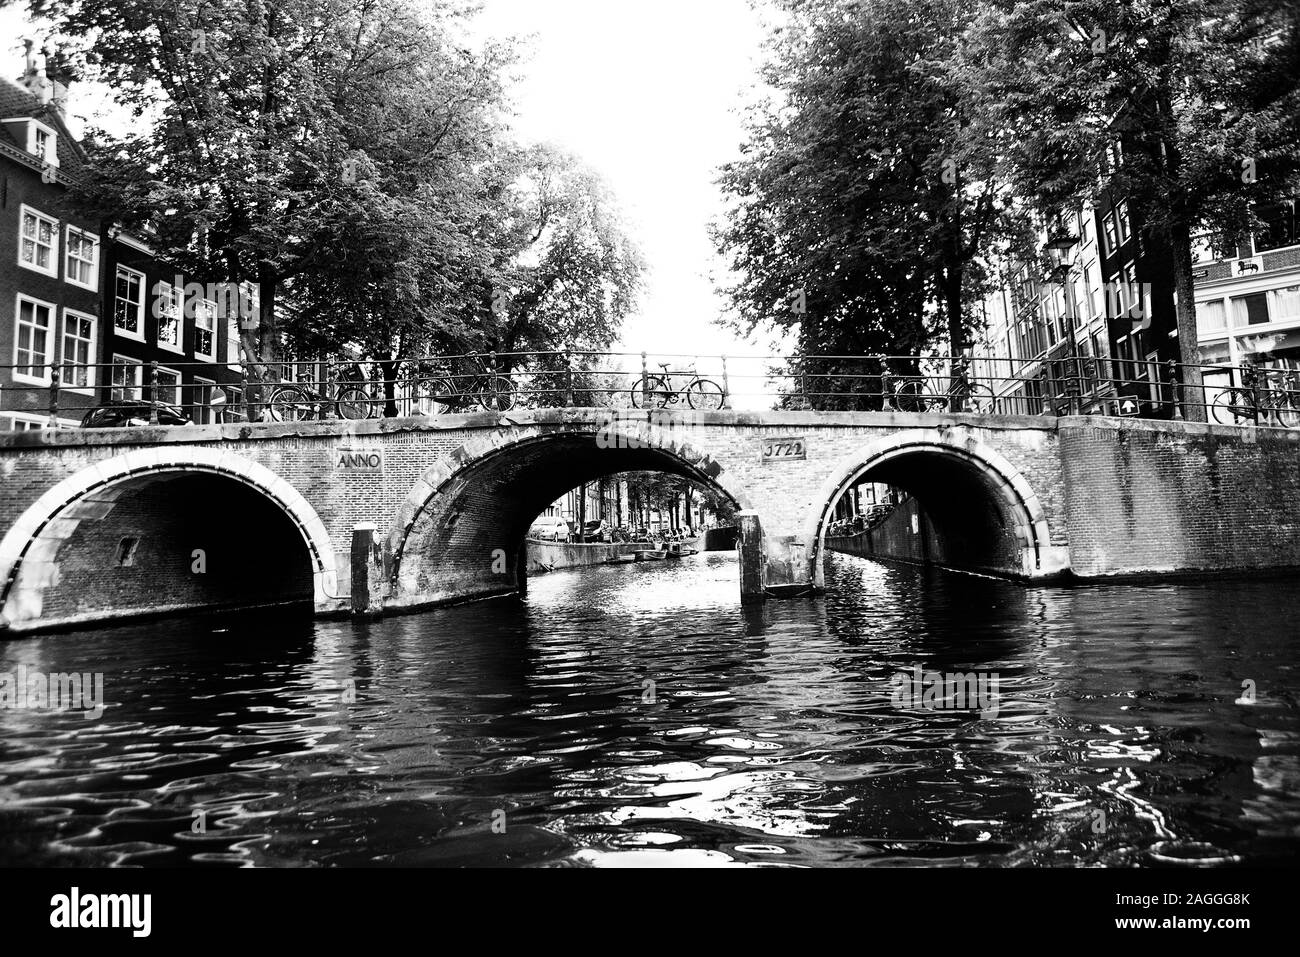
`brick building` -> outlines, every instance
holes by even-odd
[[[40,65],[29,41],[25,71],[19,83],[0,76],[0,312],[0,430],[76,426],[87,408],[111,399],[148,397],[152,363],[157,363],[158,400],[184,408],[196,422],[211,422],[216,416],[211,403],[218,385],[226,388],[229,399],[221,417],[236,416],[239,381],[237,315],[205,295],[182,296],[186,280],[151,250],[148,239],[79,215],[67,196],[85,156],[65,121],[69,78],[56,69],[51,77]]]

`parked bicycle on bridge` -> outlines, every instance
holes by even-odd
[[[366,419],[376,416],[381,401],[372,394],[369,381],[361,364],[354,362],[344,369],[331,400],[305,383],[280,383],[273,388],[268,401],[269,417],[274,421],[305,421],[324,417],[323,409],[332,403],[337,418],[349,420]]]
[[[468,372],[457,373],[451,365],[439,367],[435,364],[422,364],[413,371],[411,396],[416,402],[426,406],[425,411],[430,414],[466,411],[475,407],[501,414],[514,408],[518,400],[518,390],[513,380],[508,376],[497,372],[485,364],[481,355],[475,354],[467,357]]]
[[[636,408],[666,408],[683,402],[696,410],[720,410],[725,403],[725,393],[722,387],[711,380],[700,377],[692,365],[683,370],[670,371],[670,363],[658,363],[662,370],[661,374],[644,374],[631,389],[631,404]],[[679,388],[673,377],[689,375],[691,379]]]
[[[966,360],[959,359],[952,362],[950,374],[944,375],[915,374],[895,377],[892,392],[893,401],[901,412],[939,412],[951,409],[989,415],[994,410],[996,399],[991,387],[971,380]]]

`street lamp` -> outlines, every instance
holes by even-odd
[[[1071,397],[1072,411],[1077,413],[1082,389],[1081,372],[1076,334],[1077,312],[1073,284],[1070,279],[1072,264],[1072,252],[1079,242],[1078,237],[1069,233],[1057,233],[1044,244],[1043,250],[1053,264],[1054,270],[1065,289],[1066,313],[1068,328],[1069,353],[1071,360],[1075,385],[1074,393]]]

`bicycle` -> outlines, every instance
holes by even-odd
[[[658,375],[648,373],[639,378],[631,390],[632,405],[636,408],[665,408],[683,401],[691,408],[697,410],[720,410],[725,403],[725,391],[711,380],[700,377],[693,368],[670,373],[668,363],[658,363],[663,373]],[[674,375],[690,374],[691,380],[682,388],[675,388],[673,380]]]
[[[502,413],[510,411],[517,404],[517,390],[511,377],[485,369],[480,358],[472,355],[473,371],[459,375],[449,372],[436,373],[429,375],[417,375],[412,390],[412,399],[427,402],[431,410],[428,414],[440,414],[467,410],[476,405],[487,411]]]
[[[269,413],[273,421],[308,421],[324,415],[321,407],[329,401],[319,392],[303,384],[281,383],[274,388],[268,400]],[[366,378],[360,364],[354,363],[351,369],[340,381],[332,400],[336,418],[349,420],[370,418],[375,416],[377,402],[365,386]]]
[[[906,412],[934,412],[947,411],[952,405],[952,399],[959,399],[957,408],[978,414],[988,414],[994,410],[996,398],[992,390],[986,385],[970,381],[966,375],[953,374],[946,377],[949,381],[948,387],[940,392],[938,388],[938,377],[919,375],[901,377],[893,386],[893,398],[898,410]]]
[[[1274,422],[1282,428],[1296,428],[1300,423],[1300,388],[1294,371],[1275,376],[1277,385],[1270,382],[1271,377],[1265,373],[1257,390],[1255,384],[1258,374],[1248,376],[1242,387],[1231,386],[1220,391],[1211,402],[1210,411],[1215,423],[1225,425],[1254,425]]]

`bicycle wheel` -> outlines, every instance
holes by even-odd
[[[459,407],[461,399],[454,385],[445,378],[434,377],[419,380],[413,388],[413,397],[422,407],[422,413],[432,415],[450,413]]]
[[[653,375],[647,375],[640,378],[632,388],[631,393],[632,405],[636,408],[664,408],[671,402],[675,394],[664,379]]]
[[[905,412],[922,412],[928,409],[928,394],[921,379],[909,378],[897,383],[894,389],[894,403],[898,410]]]
[[[1245,390],[1232,388],[1221,391],[1211,402],[1211,416],[1216,423],[1226,425],[1254,425],[1255,419],[1252,394]]]
[[[724,393],[722,387],[710,380],[697,378],[687,386],[685,393],[688,404],[694,410],[718,410],[722,408],[724,403]]]
[[[279,386],[274,389],[268,404],[272,421],[304,421],[314,419],[317,414],[317,403],[306,390],[296,386]]]
[[[484,377],[477,391],[477,399],[481,407],[486,410],[501,413],[509,411],[515,406],[516,398],[514,383],[509,377],[502,375]]]
[[[1284,428],[1295,428],[1300,422],[1300,413],[1297,409],[1293,394],[1284,389],[1275,389],[1266,395],[1265,402],[1269,420]]]
[[[366,419],[373,417],[376,411],[375,406],[376,402],[362,386],[356,385],[345,385],[340,388],[336,396],[335,409],[337,416],[341,419],[353,420]]]
[[[982,384],[973,383],[968,387],[965,403],[965,411],[980,414],[989,414],[994,411],[995,403],[995,396],[990,388]]]

